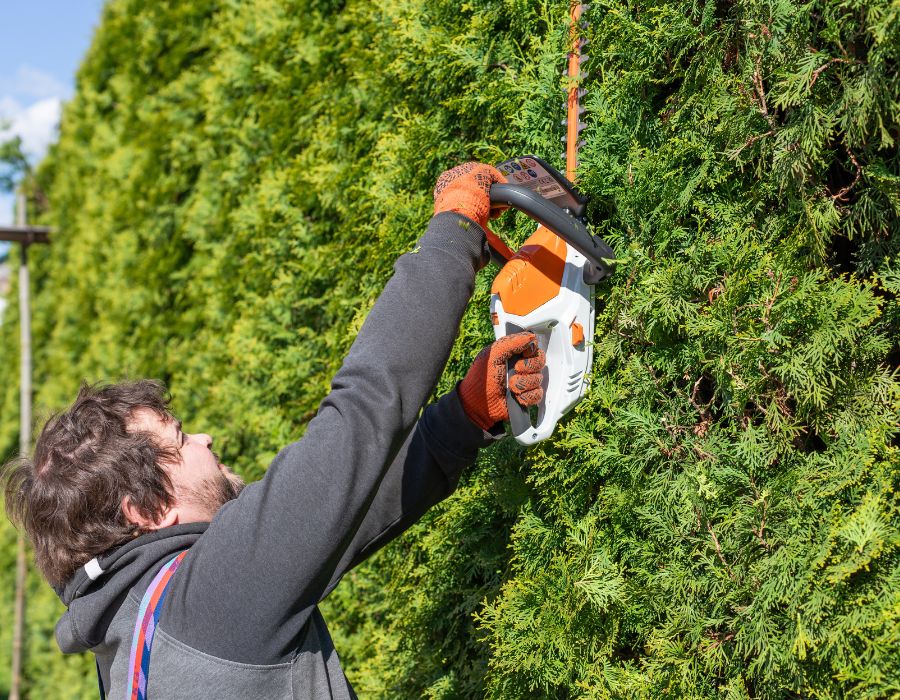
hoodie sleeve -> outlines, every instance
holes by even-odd
[[[417,418],[445,366],[474,286],[475,273],[488,258],[483,229],[456,213],[445,213],[434,217],[416,249],[398,258],[393,275],[371,311],[303,438],[280,451],[263,479],[246,487],[239,498],[225,505],[185,559],[166,601],[161,624],[177,639],[214,656],[246,663],[272,663],[290,658],[314,607],[347,569],[417,519],[426,508],[454,489],[459,470],[472,459],[485,440],[483,432],[461,422],[458,400],[444,398]]]
[[[352,568],[417,522],[422,515],[434,505],[449,496],[457,487],[462,471],[475,461],[479,449],[505,436],[502,432],[496,434],[484,431],[476,425],[465,415],[456,389],[428,406],[386,473],[348,551],[354,555],[346,569]],[[325,590],[325,596],[337,585],[345,570],[341,568]]]

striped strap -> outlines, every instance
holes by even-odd
[[[183,551],[164,565],[149,586],[142,600],[138,614],[133,637],[129,663],[129,674],[127,686],[128,700],[146,700],[150,661],[150,650],[170,581],[188,551]]]

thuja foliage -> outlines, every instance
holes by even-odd
[[[325,605],[347,673],[364,698],[503,698],[879,698],[900,695],[900,514],[898,504],[900,162],[898,156],[900,16],[890,0],[834,2],[776,0],[597,2],[589,10],[589,76],[579,185],[592,196],[593,225],[617,250],[617,273],[599,287],[593,382],[589,395],[549,441],[525,451],[509,440],[486,451],[455,494],[406,535],[351,573]],[[466,158],[493,161],[531,151],[559,163],[567,5],[536,0],[287,2],[276,1],[157,3],[110,1],[63,116],[60,139],[36,176],[55,242],[34,258],[37,401],[44,414],[69,402],[80,381],[154,375],[168,382],[185,425],[213,433],[224,459],[250,478],[260,477],[276,450],[302,433],[399,254],[412,248],[429,217],[430,189],[441,170]],[[92,697],[90,659],[64,659],[52,651],[53,596],[34,579],[29,610],[29,697]],[[487,305],[494,265],[484,270],[437,394],[449,391],[491,335]],[[16,361],[1,366],[0,453],[12,453],[16,440]],[[16,309],[10,306],[0,332],[4,358],[16,356]],[[496,230],[520,244],[531,226],[507,215]],[[0,561],[12,562],[13,535],[4,524]],[[11,612],[0,610],[2,642]]]

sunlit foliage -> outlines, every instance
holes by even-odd
[[[898,154],[900,15],[890,0],[597,1],[589,10],[586,136],[578,182],[591,195],[594,224],[618,252],[617,272],[599,287],[593,387],[588,397],[548,442],[526,451],[508,441],[485,452],[454,495],[401,539],[350,574],[325,606],[347,673],[363,698],[883,698],[900,694],[900,509],[898,504],[900,161]],[[491,162],[533,151],[560,166],[567,4],[537,0],[287,2],[283,0],[171,3],[112,0],[79,74],[77,94],[65,108],[60,140],[36,176],[57,234],[34,259],[37,402],[45,414],[70,402],[80,381],[152,375],[168,382],[185,425],[213,433],[224,460],[257,479],[279,447],[301,435],[398,255],[412,247],[429,218],[431,186],[441,170],[468,158]],[[62,659],[52,644],[53,596],[35,581],[29,611],[28,697],[94,697],[90,659]],[[450,390],[491,334],[487,311],[492,265],[483,272],[438,394]],[[15,451],[17,423],[16,309],[10,304],[0,334],[0,456]],[[11,590],[14,533],[2,525],[0,592]],[[516,244],[531,225],[506,215],[496,229]],[[0,643],[7,644],[11,606],[2,593]]]

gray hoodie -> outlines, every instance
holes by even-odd
[[[444,368],[473,288],[475,272],[488,260],[483,229],[454,212],[434,217],[415,250],[398,258],[393,275],[366,320],[304,437],[280,451],[265,475],[220,509],[211,522],[178,525],[140,537],[99,558],[100,574],[81,568],[58,594],[68,609],[56,625],[57,642],[64,653],[94,651],[108,698],[124,698],[129,652],[140,600],[159,568],[177,552],[190,549],[170,585],[153,643],[148,689],[149,700],[206,699],[355,698],[343,671],[318,605],[347,571],[416,522],[426,510],[454,491],[461,471],[473,462],[479,449],[498,437],[482,431],[465,416],[455,390],[421,411]]]

